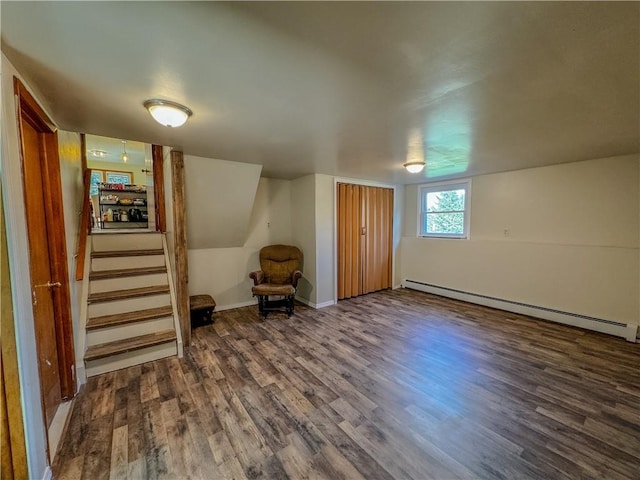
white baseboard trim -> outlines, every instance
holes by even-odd
[[[637,325],[628,325],[623,323],[542,307],[488,296],[425,283],[412,280],[404,279],[403,286],[407,288],[473,303],[511,312],[522,314],[555,322],[621,337],[634,342]]]
[[[333,305],[336,303],[334,300],[330,300],[319,304],[316,304],[304,298],[296,296],[296,300],[312,308],[317,309],[318,309]]]
[[[232,304],[220,306],[216,305],[214,312],[217,311],[221,311],[235,309],[244,307],[248,306],[257,305],[257,299],[253,299],[253,300]]]
[[[75,366],[76,367],[76,371],[77,389],[79,391],[81,387],[85,382],[86,384],[86,372],[84,362],[83,360],[80,360],[78,364],[77,362]]]
[[[403,286],[402,284],[398,284],[398,285],[392,287],[392,291],[393,290],[399,289],[404,287]]]
[[[630,342],[637,343],[640,338],[640,327],[637,325],[627,325],[627,335],[626,340]]]
[[[319,309],[334,305],[337,303],[333,300],[331,300],[329,301],[324,302],[317,304],[316,304],[314,308]]]
[[[242,302],[234,304],[227,305],[221,306],[216,306],[215,311],[221,311],[235,309],[244,307],[248,306],[257,305],[257,300],[252,300],[250,301]],[[301,297],[296,297],[296,300],[302,303],[315,309],[323,308],[335,304],[335,301],[332,300],[318,304],[309,301]]]

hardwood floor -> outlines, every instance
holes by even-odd
[[[640,346],[621,339],[404,289],[374,293],[316,311],[298,303],[294,317],[270,315],[264,323],[257,320],[257,306],[215,313],[215,324],[195,329],[184,359],[166,359],[91,378],[78,396],[53,469],[55,479],[158,478],[248,479],[311,478],[342,479],[560,478],[628,479],[640,477]]]

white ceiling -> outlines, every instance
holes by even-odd
[[[126,148],[123,144],[121,139],[111,138],[87,134],[85,138],[87,155],[87,161],[98,161],[122,164],[122,155],[125,149],[128,157],[127,163],[131,165],[146,165],[145,143],[128,140],[126,142]],[[102,156],[95,155],[95,151],[104,152]]]
[[[173,146],[188,154],[264,165],[263,176],[291,178],[315,172],[395,183],[412,183],[634,153],[640,151],[640,3],[636,2],[323,2],[237,2],[1,2],[2,49],[51,110],[62,129]],[[185,126],[171,130],[157,125],[141,105],[148,98],[165,98],[188,105],[195,113]],[[403,168],[410,141],[423,143],[428,167],[422,174],[410,175]]]

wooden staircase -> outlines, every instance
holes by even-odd
[[[182,342],[180,336],[170,271],[168,267],[164,235],[153,232],[138,233],[108,233],[92,235],[87,295],[86,336],[86,348],[84,356],[86,375],[91,376],[174,355],[182,356]]]

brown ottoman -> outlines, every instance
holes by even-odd
[[[201,325],[214,322],[213,321],[212,315],[216,305],[214,299],[209,295],[195,295],[189,297],[190,303],[190,310],[192,327],[193,326]]]

